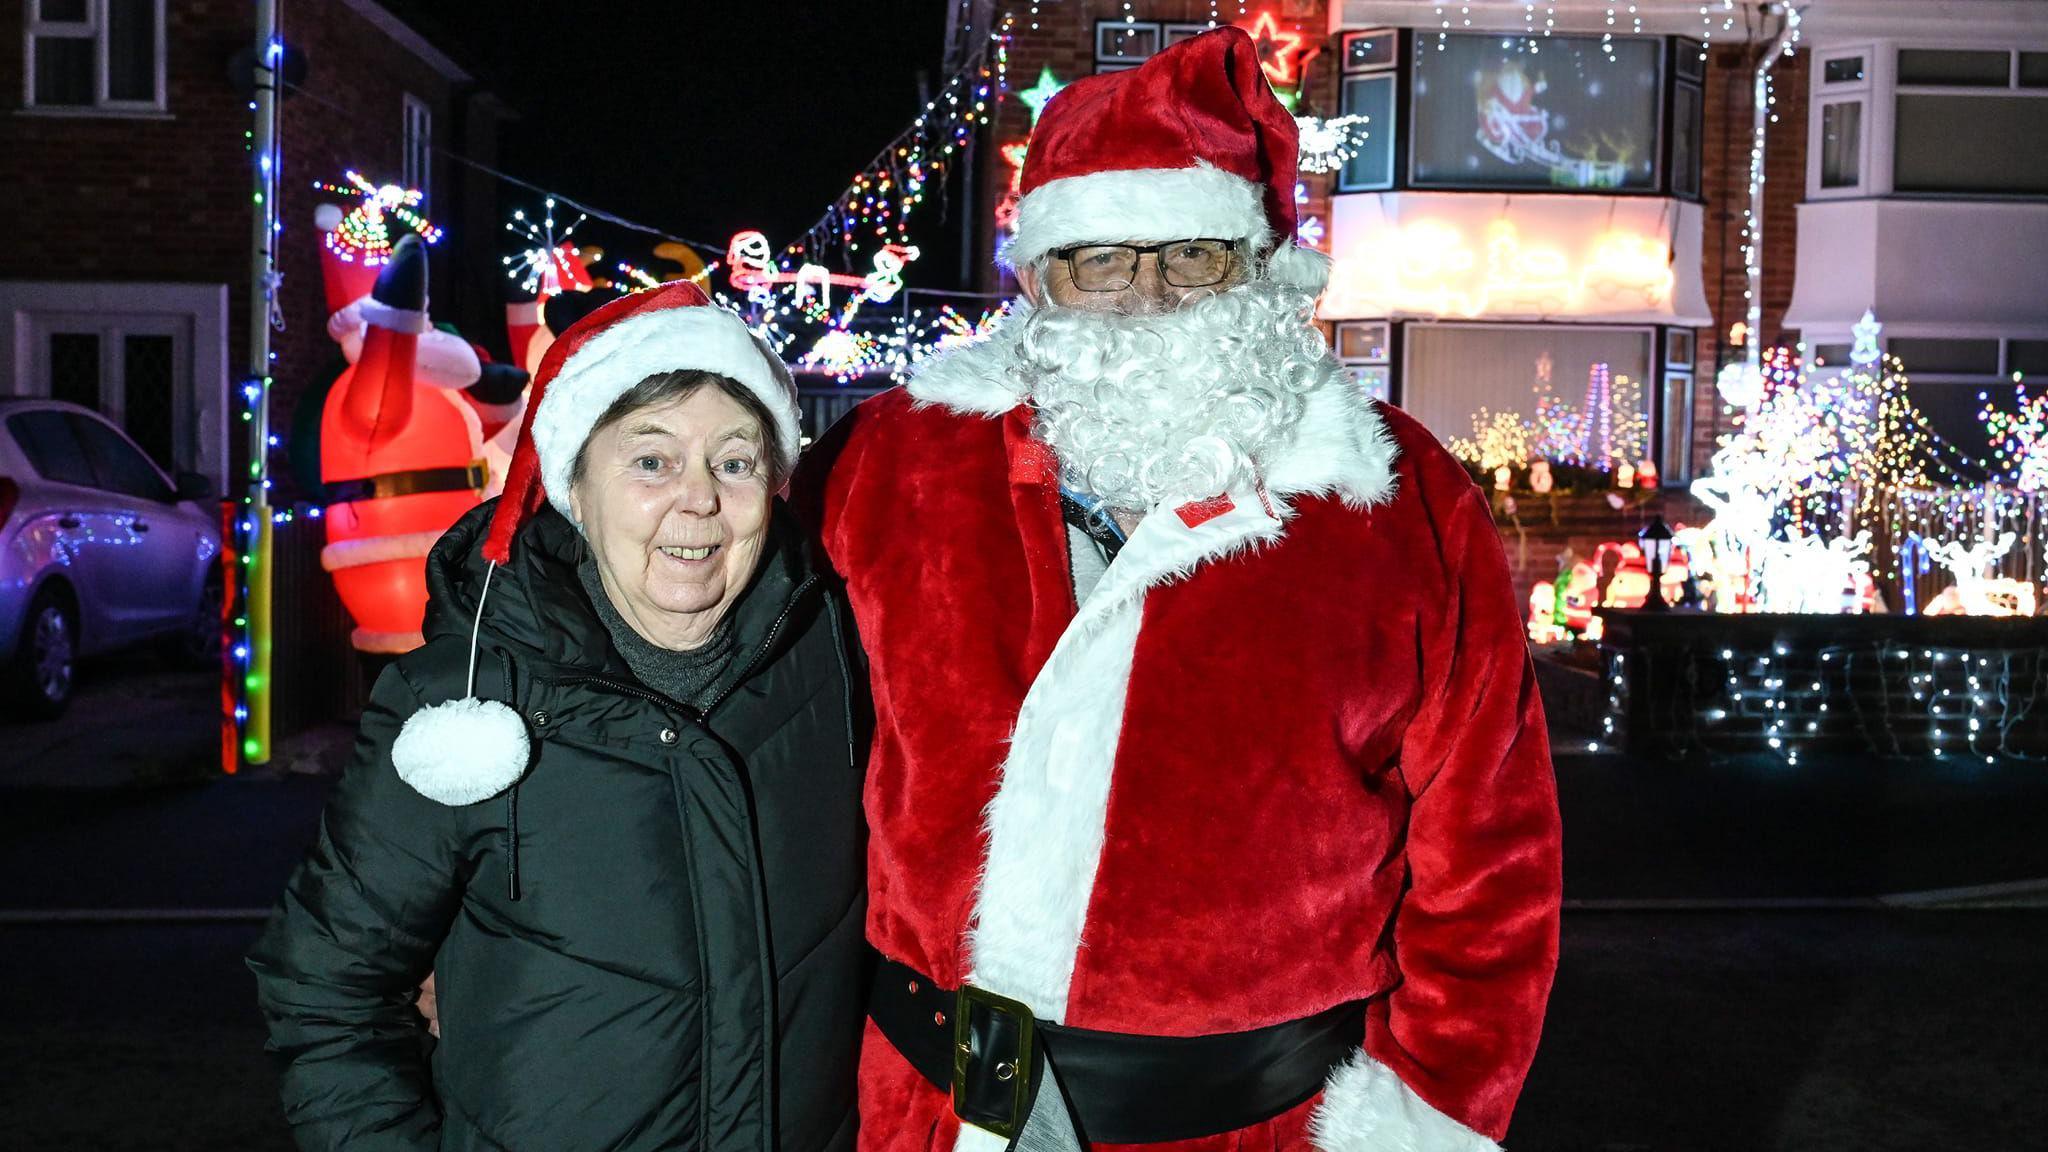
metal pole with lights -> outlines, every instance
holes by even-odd
[[[248,451],[247,494],[238,520],[242,529],[243,613],[242,754],[244,764],[266,764],[271,755],[272,557],[272,515],[268,499],[269,472],[271,356],[270,335],[277,279],[274,247],[277,230],[277,109],[279,78],[285,52],[277,32],[278,0],[255,0],[255,85],[251,101],[253,177],[247,367],[243,383]]]

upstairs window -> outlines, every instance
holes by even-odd
[[[430,107],[417,97],[406,94],[403,103],[403,150],[402,181],[405,186],[420,191],[423,198],[430,195],[432,120]]]
[[[27,0],[27,34],[25,38],[24,106],[30,109],[87,113],[161,112],[166,108],[164,0]]]
[[[2028,51],[1901,48],[1898,53],[1894,138],[1894,190],[1901,193],[2040,197],[2048,194],[2048,127],[2048,54]]]

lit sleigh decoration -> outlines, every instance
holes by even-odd
[[[1603,137],[1599,142],[1582,146],[1583,156],[1568,156],[1561,144],[1550,136],[1550,113],[1536,102],[1549,86],[1540,73],[1532,79],[1523,61],[1509,57],[1481,76],[1477,89],[1478,118],[1477,142],[1484,150],[1512,166],[1533,165],[1547,169],[1553,184],[1581,188],[1619,188],[1625,183],[1632,149],[1626,139],[1616,141]],[[1616,155],[1614,159],[1601,159],[1602,146]]]

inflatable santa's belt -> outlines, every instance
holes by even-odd
[[[452,466],[391,472],[363,478],[332,481],[325,485],[328,502],[334,504],[421,494],[468,490],[483,491],[490,477],[486,461],[476,460],[465,466]]]
[[[1155,1143],[1193,1139],[1242,1130],[1292,1109],[1321,1091],[1332,1070],[1347,1061],[1363,1040],[1364,1006],[1360,1001],[1341,1004],[1304,1018],[1243,1032],[1193,1037],[1164,1037],[1080,1029],[1037,1020],[1027,1005],[978,988],[946,989],[906,965],[878,955],[867,1009],[878,1030],[924,1078],[952,1095],[954,1112],[963,1120],[1013,1142],[1020,1129],[1051,1123],[1074,1123],[1095,1143]],[[1048,1059],[1057,1069],[1057,1091],[1042,1091]],[[1071,1119],[1045,1114],[1063,1104]]]

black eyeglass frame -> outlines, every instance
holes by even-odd
[[[1215,279],[1198,284],[1178,284],[1170,278],[1163,257],[1164,250],[1178,245],[1194,243],[1212,243],[1224,245],[1226,258],[1240,255],[1240,240],[1217,237],[1188,237],[1151,245],[1116,244],[1099,242],[1076,244],[1050,250],[1050,254],[1067,265],[1072,283],[1078,291],[1101,293],[1125,291],[1134,283],[1142,259],[1148,254],[1154,257],[1162,280],[1175,288],[1194,288],[1209,287],[1228,279],[1232,265],[1229,259],[1224,260],[1221,271]],[[1080,283],[1080,275],[1073,261],[1074,255],[1083,249],[1117,248],[1133,252],[1132,279],[1115,288],[1085,288]]]

